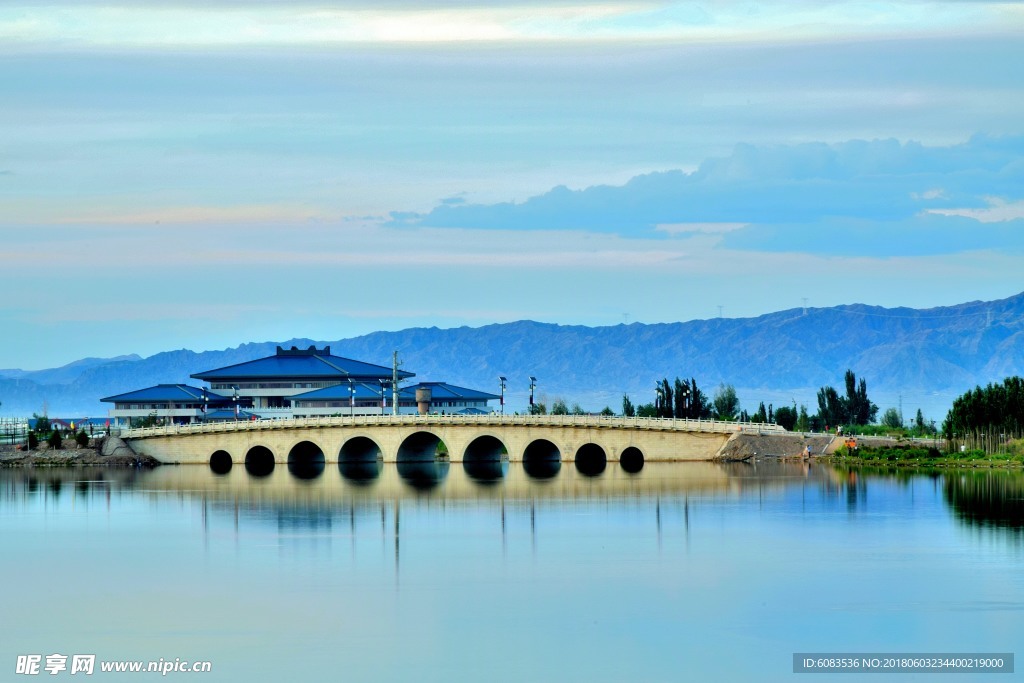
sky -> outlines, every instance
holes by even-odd
[[[167,0],[157,7],[134,0],[14,2],[0,6],[0,330],[0,368],[41,369],[85,357],[223,348],[249,341],[339,338],[416,326],[473,326],[524,319],[592,325],[753,316],[787,308],[854,303],[922,307],[1001,298],[1024,291],[1024,3],[963,0],[620,2],[377,1]]]

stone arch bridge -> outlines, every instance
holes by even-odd
[[[440,459],[455,462],[510,460],[527,463],[533,460],[589,462],[619,461],[624,469],[643,465],[645,461],[714,460],[728,441],[745,432],[784,433],[779,426],[712,421],[577,415],[551,416],[495,415],[473,416],[438,415],[351,416],[227,422],[124,430],[120,435],[136,453],[151,456],[164,463],[200,463],[229,468],[233,463],[274,467],[274,463],[370,462],[425,462]]]

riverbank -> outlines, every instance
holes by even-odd
[[[0,447],[0,467],[62,467],[93,466],[97,465],[123,467],[155,467],[160,464],[154,457],[137,455],[119,439],[96,439],[85,447],[73,447],[58,449],[53,449],[42,447],[31,451],[19,450],[17,446],[4,445]]]
[[[880,466],[975,469],[980,468],[994,468],[1017,469],[1024,467],[1024,455],[1007,453],[987,454],[980,451],[969,451],[961,453],[944,453],[934,447],[897,445],[885,447],[862,447],[851,451],[842,446],[834,454],[817,458],[818,462],[852,467],[865,466],[871,467]]]

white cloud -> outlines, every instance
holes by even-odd
[[[298,4],[285,7],[260,3],[149,6],[77,3],[13,6],[0,11],[0,39],[7,43],[138,47],[264,45],[312,45],[360,43],[545,41],[604,40],[716,42],[779,42],[847,38],[1005,31],[1022,17],[1020,8],[1008,3],[909,2],[880,5],[850,1],[822,3],[784,2],[754,5],[742,2],[721,2],[704,5],[696,12],[690,3],[591,2],[546,6],[535,3],[503,5],[452,6],[426,9],[414,4],[340,9]]]
[[[989,206],[984,208],[963,208],[931,209],[927,213],[949,216],[957,216],[969,218],[985,223],[1005,222],[1024,218],[1024,200],[1009,201],[996,197],[986,197]]]

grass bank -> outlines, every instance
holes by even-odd
[[[1001,452],[987,453],[981,450],[966,450],[962,452],[944,453],[936,448],[917,445],[894,445],[878,447],[862,446],[852,450],[843,445],[831,456],[823,457],[818,460],[842,465],[933,467],[994,468],[998,467],[1017,468],[1024,467],[1024,453],[1018,447]]]

